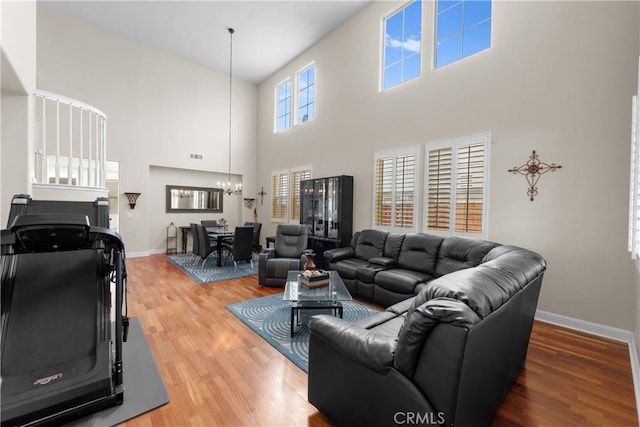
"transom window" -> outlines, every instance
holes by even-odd
[[[420,76],[421,72],[421,38],[422,16],[422,1],[416,0],[384,19],[383,79],[382,84],[384,90]]]
[[[435,69],[486,49],[490,47],[491,41],[491,21],[492,5],[491,0],[468,0],[446,1],[439,0],[436,4],[436,32],[435,55]]]
[[[290,128],[291,126],[292,101],[291,84],[291,79],[287,79],[276,87],[276,132],[280,132]]]
[[[298,86],[297,95],[297,123],[302,123],[313,120],[315,108],[315,66],[312,65],[300,71],[297,75],[297,82]]]

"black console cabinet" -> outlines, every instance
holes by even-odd
[[[301,203],[300,222],[307,225],[309,230],[309,248],[314,250],[316,254],[315,261],[319,267],[324,267],[324,259],[323,254],[325,250],[347,246],[350,242],[352,235],[353,201],[353,176],[340,175],[340,176],[302,180],[300,186],[300,197]]]

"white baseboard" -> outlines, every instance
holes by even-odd
[[[628,344],[636,402],[636,406],[638,415],[638,419],[640,422],[640,362],[636,345],[634,334],[630,331],[599,324],[570,317],[548,312],[537,310],[535,316],[536,320],[554,324],[587,333],[624,342]]]

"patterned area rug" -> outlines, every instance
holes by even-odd
[[[202,261],[199,257],[194,261],[191,255],[168,255],[167,259],[200,284],[208,283],[251,275],[257,274],[258,270],[257,260],[254,256],[253,267],[248,263],[243,261],[238,263],[237,270],[232,263],[225,259],[221,267],[216,267],[216,257],[212,254],[202,266]]]
[[[290,337],[290,303],[282,300],[283,294],[272,295],[226,306],[226,308],[279,351],[304,371],[308,373],[308,347],[309,333],[305,322],[295,331],[294,338]],[[356,321],[373,313],[377,310],[355,301],[344,302],[343,318],[348,321]],[[308,313],[312,310],[304,310],[303,319],[307,319],[310,315],[319,313]]]

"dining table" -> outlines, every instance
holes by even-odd
[[[217,254],[217,258],[216,263],[217,267],[222,267],[222,250],[223,242],[227,241],[233,241],[234,235],[234,231],[230,231],[226,229],[222,229],[218,227],[207,227],[206,230],[210,240],[215,240],[216,244],[215,246],[215,250]]]

